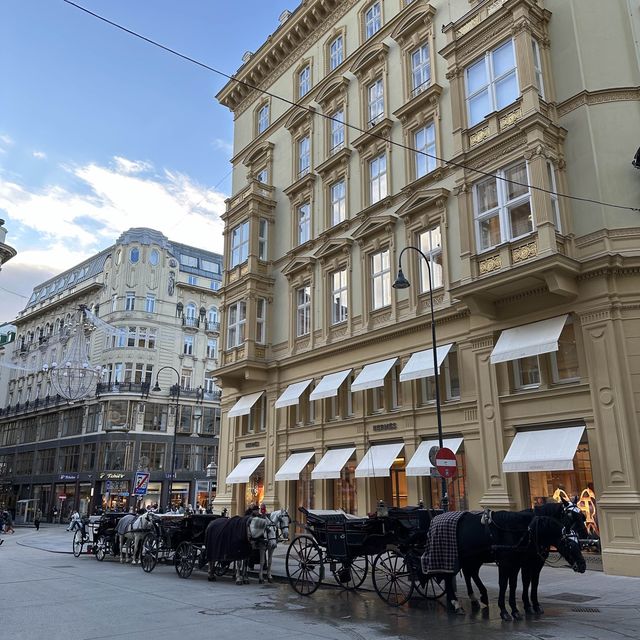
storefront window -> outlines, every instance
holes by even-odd
[[[340,478],[332,481],[333,487],[333,508],[337,509],[341,509],[347,513],[355,514],[357,509],[357,485],[355,475],[355,471],[357,464],[355,460],[350,460],[341,471]]]
[[[314,509],[315,505],[315,497],[314,482],[311,477],[311,474],[315,466],[314,462],[309,462],[304,468],[300,474],[300,478],[296,483],[296,507],[303,506],[308,509]]]
[[[189,482],[173,482],[171,486],[171,492],[170,503],[172,507],[178,508],[181,506],[186,507],[188,503],[189,493]]]
[[[262,464],[255,473],[250,477],[250,482],[245,485],[245,509],[251,506],[260,505],[264,499],[264,475],[263,477],[264,469]]]
[[[147,509],[155,509],[160,507],[161,493],[161,486],[162,486],[160,482],[149,482],[147,489],[147,493],[141,497],[140,501],[143,507]]]

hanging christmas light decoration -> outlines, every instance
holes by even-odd
[[[69,329],[70,336],[61,358],[61,363],[54,362],[49,366],[45,364],[43,370],[56,393],[71,403],[87,397],[95,386],[101,373],[101,366],[92,368],[88,358],[87,339],[85,332],[85,323],[84,306],[80,305],[75,322]]]

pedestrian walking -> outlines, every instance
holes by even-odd
[[[38,507],[35,512],[34,519],[34,524],[36,531],[39,531],[41,518],[42,518],[42,512],[40,508]]]
[[[11,514],[7,509],[3,513],[3,520],[5,529],[5,533],[9,534],[9,533],[13,534],[15,532],[13,526],[13,522]]]

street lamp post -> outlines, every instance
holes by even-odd
[[[172,444],[172,448],[171,467],[169,487],[167,503],[170,503],[175,474],[176,454],[176,442],[178,425],[180,390],[180,374],[174,367],[166,365],[160,368],[157,373],[156,378],[156,383],[153,389],[153,392],[160,392],[161,390],[158,381],[159,375],[163,370],[168,369],[172,370],[177,376],[177,383],[170,388],[175,390],[175,406],[174,429]]]
[[[206,468],[206,476],[209,482],[209,498],[207,508],[207,513],[211,509],[211,505],[213,500],[212,498],[213,488],[212,490],[214,479],[217,481],[217,465],[213,458],[209,464]]]
[[[417,247],[410,245],[402,249],[399,256],[398,263],[399,267],[397,277],[392,286],[397,289],[405,289],[410,287],[410,284],[404,275],[402,269],[402,257],[405,252],[410,249],[416,251],[425,261],[427,265],[429,280],[429,294],[431,323],[432,345],[435,391],[436,412],[439,447],[443,449],[443,436],[439,382],[437,355],[436,330],[433,299],[432,276],[429,258]],[[443,476],[441,479],[441,509],[446,512],[448,509],[448,500],[446,480]]]

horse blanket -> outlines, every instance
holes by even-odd
[[[455,511],[441,514],[433,518],[428,531],[426,548],[421,558],[422,569],[425,574],[456,573],[460,570],[459,564],[457,534],[458,521],[468,512],[459,512]]]
[[[210,562],[243,560],[250,556],[252,548],[248,538],[247,528],[250,517],[244,516],[235,516],[231,518],[219,518],[211,522],[207,527],[205,534],[207,558]]]
[[[130,531],[134,521],[137,519],[137,515],[129,514],[122,517],[119,521],[115,532],[119,535],[124,535],[129,531]]]

